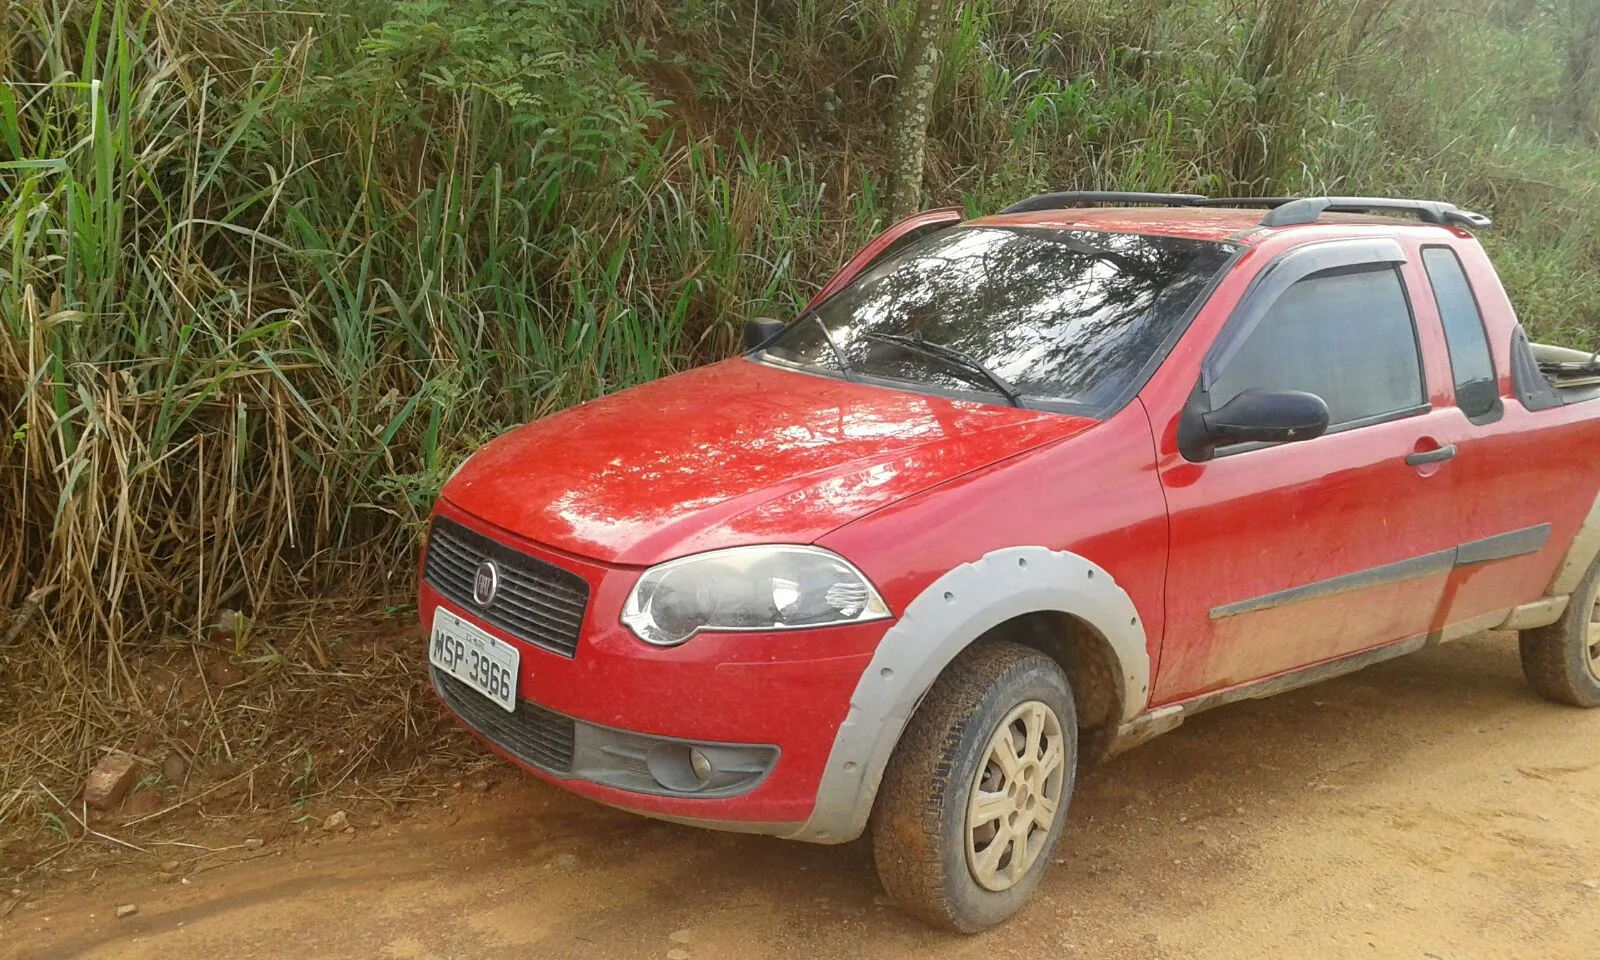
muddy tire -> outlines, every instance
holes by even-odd
[[[875,803],[871,829],[876,867],[887,894],[903,909],[931,925],[971,934],[1007,919],[1023,905],[1047,869],[1064,825],[1075,780],[1078,742],[1074,697],[1066,677],[1055,661],[1029,648],[1007,643],[983,643],[964,651],[941,675],[914,714],[887,769]]]
[[[1597,561],[1577,588],[1562,618],[1551,626],[1523,631],[1520,635],[1520,650],[1524,673],[1531,687],[1543,697],[1560,703],[1589,708],[1600,707],[1600,595],[1600,561]]]

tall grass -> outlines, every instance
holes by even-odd
[[[415,528],[448,470],[483,439],[530,418],[727,353],[746,316],[789,313],[877,225],[882,133],[907,6],[842,0],[372,0],[340,5],[320,0],[41,0],[0,6],[0,611],[41,590],[50,655],[107,690],[122,690],[123,645],[200,633],[216,611],[335,591],[364,595],[408,588]],[[976,214],[1040,189],[1085,188],[1377,192],[1437,196],[1485,207],[1506,225],[1494,248],[1535,332],[1590,346],[1600,326],[1599,153],[1548,123],[1561,99],[1555,26],[1515,0],[1495,0],[1491,15],[1465,24],[1418,0],[1093,0],[972,0],[954,5],[936,102],[929,202],[959,202]]]
[[[790,309],[801,295],[791,277],[813,273],[862,236],[871,212],[841,207],[811,163],[767,156],[750,143],[719,145],[668,127],[646,136],[660,105],[619,68],[582,90],[610,89],[598,106],[559,104],[567,79],[493,89],[495,70],[440,77],[392,60],[417,56],[403,23],[365,24],[204,4],[188,7],[60,0],[10,12],[16,36],[0,106],[8,178],[0,200],[0,408],[4,429],[0,467],[0,607],[38,586],[54,586],[47,622],[76,652],[117,665],[122,641],[174,631],[196,635],[221,606],[261,609],[269,600],[332,587],[363,593],[404,586],[411,538],[445,471],[489,434],[562,406],[655,377],[726,349],[746,311]],[[328,74],[327,50],[360,57],[344,74]],[[383,87],[414,80],[410,96],[386,103]],[[404,15],[443,17],[440,6],[405,5]],[[500,75],[554,54],[533,48]]]

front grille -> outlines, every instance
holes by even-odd
[[[457,679],[433,668],[432,680],[443,702],[468,726],[519,760],[550,773],[564,775],[571,772],[574,744],[575,721],[526,700],[518,700],[515,712],[507,712]]]
[[[423,577],[430,586],[453,603],[519,639],[570,658],[575,656],[581,625],[589,597],[589,583],[575,573],[507,547],[446,518],[435,517],[426,546]],[[473,600],[473,580],[479,564],[492,558],[500,571],[499,591],[487,609]]]

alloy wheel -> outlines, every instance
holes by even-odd
[[[967,861],[973,877],[981,887],[997,892],[1007,890],[1023,879],[1044,849],[1061,803],[1065,768],[1064,738],[1060,721],[1050,706],[1038,701],[1027,701],[1014,708],[993,734],[971,792],[965,828]],[[1599,626],[1590,628],[1594,639]]]
[[[1586,630],[1585,644],[1589,670],[1596,679],[1600,681],[1600,596],[1597,597],[1591,611]]]

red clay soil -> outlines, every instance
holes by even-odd
[[[0,927],[0,957],[188,958],[659,958],[701,960],[789,955],[929,960],[946,957],[1249,958],[1593,958],[1600,943],[1600,716],[1536,700],[1521,682],[1513,637],[1494,634],[1424,652],[1324,686],[1218,710],[1085,776],[1058,861],[1030,906],[1016,920],[982,936],[962,938],[927,930],[881,902],[866,845],[826,848],[663,825],[605,809],[506,771],[417,807],[410,819],[352,813],[353,835],[282,823],[265,845],[188,857],[173,877],[159,870],[177,854],[130,855],[120,866],[48,881],[14,901]],[[237,843],[237,823],[211,844]],[[115,918],[124,903],[138,913]]]

